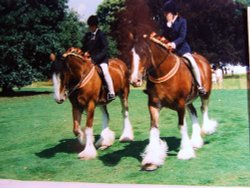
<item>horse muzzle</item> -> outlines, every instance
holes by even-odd
[[[61,94],[58,96],[55,95],[55,99],[56,103],[61,104],[65,101],[67,97],[67,93],[63,94]]]
[[[131,80],[130,83],[133,87],[141,87],[143,83],[143,80],[141,79],[137,79],[135,80]]]
[[[131,75],[130,80],[130,84],[134,87],[141,87],[143,84],[143,74],[139,74],[135,75]]]

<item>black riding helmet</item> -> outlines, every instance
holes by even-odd
[[[168,0],[164,3],[163,8],[164,13],[169,13],[169,12],[175,15],[177,14],[177,8],[176,4],[174,0]]]
[[[98,24],[98,17],[96,15],[92,15],[88,18],[87,23],[89,26],[97,26]]]

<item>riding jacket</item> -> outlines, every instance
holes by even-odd
[[[83,46],[82,50],[85,52],[89,52],[91,58],[95,64],[108,63],[108,42],[105,35],[101,30],[97,29],[94,33],[90,32],[86,33],[86,34],[83,40]]]
[[[174,43],[176,47],[175,51],[178,55],[182,56],[186,53],[191,53],[191,49],[189,45],[186,40],[187,30],[187,26],[186,19],[182,18],[183,17],[178,16],[173,23],[172,23],[170,27],[167,23],[163,25],[163,35],[169,42],[173,42]]]

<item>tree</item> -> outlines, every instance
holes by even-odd
[[[82,45],[81,41],[84,35],[87,31],[87,28],[85,23],[79,21],[79,16],[76,12],[72,11],[70,11],[66,13],[66,16],[64,20],[58,23],[59,32],[58,37],[60,40],[59,42],[61,46],[63,49],[64,50],[72,46],[81,48],[82,46]]]
[[[116,15],[121,11],[124,9],[124,4],[125,0],[104,0],[101,5],[99,5],[97,10],[97,14],[99,21],[101,29],[109,36],[107,38],[109,42],[109,52],[111,56],[116,56],[120,53],[119,52],[117,49],[117,43],[112,36],[112,27],[117,20],[117,19]]]
[[[48,57],[52,50],[62,51],[71,46],[80,46],[80,34],[84,29],[84,25],[80,23],[76,14],[72,12],[68,12],[66,4],[68,0],[56,0],[52,1],[48,0],[8,0],[0,3],[0,22],[1,26],[0,31],[0,86],[3,92],[7,94],[15,87],[21,88],[22,87],[30,84],[34,81],[43,80],[50,76],[50,63]]]

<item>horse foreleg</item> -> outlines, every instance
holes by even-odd
[[[133,129],[131,123],[129,119],[128,105],[128,101],[127,98],[123,98],[119,99],[121,100],[122,109],[123,119],[123,130],[122,134],[119,139],[120,143],[121,142],[133,141],[134,140],[134,136]]]
[[[167,155],[167,150],[168,148],[166,142],[161,140],[160,138],[159,123],[159,114],[160,110],[159,109],[152,106],[149,106],[149,110],[151,118],[151,125],[150,134],[149,143],[146,147],[144,152],[142,155],[143,158],[142,163],[142,169],[150,171],[153,170],[157,169],[160,166],[164,164],[165,159]]]
[[[181,147],[177,157],[182,160],[187,160],[195,157],[195,152],[192,145],[191,140],[189,139],[187,126],[185,116],[185,108],[183,108],[178,110],[179,125],[181,136]]]
[[[73,119],[73,132],[77,137],[79,141],[82,145],[85,145],[85,139],[84,134],[81,129],[80,123],[81,123],[82,110],[78,108],[74,107],[73,107],[72,111]]]
[[[201,100],[202,104],[201,109],[203,116],[203,122],[202,129],[202,133],[205,134],[209,135],[214,133],[216,131],[217,125],[217,121],[213,120],[210,119],[208,115],[208,104],[209,100],[207,99],[203,99]]]
[[[109,129],[108,125],[109,121],[109,115],[107,110],[107,106],[105,105],[101,106],[100,107],[100,108],[102,112],[102,131],[99,140],[95,143],[96,147],[102,150],[106,149],[107,148],[113,144],[115,140],[115,133]]]
[[[201,130],[198,119],[197,113],[195,107],[194,108],[193,104],[189,104],[188,106],[188,110],[190,115],[190,117],[192,121],[192,131],[191,142],[194,148],[200,148],[202,147],[204,143],[202,138],[201,135]]]
[[[83,131],[85,135],[86,139],[86,142],[84,150],[78,154],[78,157],[81,159],[87,160],[91,159],[96,158],[97,154],[97,152],[93,142],[94,142],[93,127],[93,120],[94,116],[95,104],[92,100],[91,102],[89,102],[87,109],[87,116],[86,125]]]

